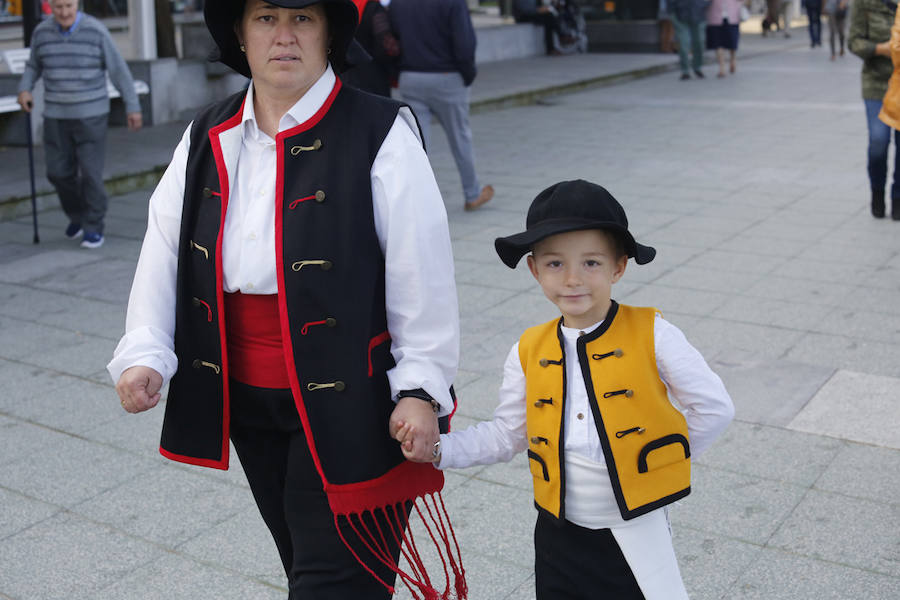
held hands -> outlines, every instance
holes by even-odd
[[[122,407],[129,413],[138,413],[154,407],[161,398],[160,390],[163,383],[163,377],[155,370],[145,366],[134,366],[123,372],[116,386],[116,390],[120,398]]]
[[[430,404],[416,397],[402,397],[398,402],[391,416],[389,424],[389,434],[400,443],[402,452],[407,459],[414,462],[436,462],[440,455],[434,453],[440,440],[437,415],[433,410]]]

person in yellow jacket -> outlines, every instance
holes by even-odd
[[[723,383],[677,327],[662,318],[656,309],[621,305],[611,298],[612,286],[623,277],[629,257],[644,265],[654,258],[656,249],[637,243],[629,231],[624,209],[604,187],[582,180],[560,182],[539,193],[530,207],[524,232],[495,240],[495,248],[505,265],[514,268],[526,253],[528,266],[549,300],[557,306],[562,317],[527,330],[509,352],[494,418],[460,431],[442,435],[432,453],[410,443],[418,432],[401,422],[393,433],[410,460],[432,461],[439,470],[506,461],[527,449],[538,514],[535,530],[535,580],[538,600],[680,600],[688,597],[677,565],[665,507],[690,493],[690,460],[708,447],[734,417],[734,407]]]
[[[893,65],[893,71],[888,82],[888,87],[883,99],[881,109],[878,116],[881,121],[895,130],[900,130],[900,7],[895,12],[894,22],[891,28],[889,44],[890,54]],[[900,215],[892,213],[892,218],[900,221]]]

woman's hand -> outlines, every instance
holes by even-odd
[[[399,399],[390,419],[389,430],[390,436],[401,443],[401,450],[407,459],[416,462],[432,462],[436,460],[435,451],[435,444],[439,442],[440,438],[437,415],[433,410],[430,404],[417,397],[404,397]]]
[[[116,386],[116,390],[120,398],[122,407],[129,413],[138,413],[154,407],[162,397],[160,392],[163,382],[162,375],[152,368],[144,366],[136,366],[128,369],[123,372]]]

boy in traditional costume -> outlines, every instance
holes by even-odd
[[[512,269],[528,251],[527,265],[549,299],[560,309],[562,317],[526,330],[506,358],[500,401],[492,420],[442,436],[433,461],[440,470],[506,461],[527,449],[538,514],[535,532],[535,575],[538,600],[594,600],[598,598],[666,600],[687,599],[675,556],[665,507],[690,493],[690,458],[705,450],[733,419],[733,404],[720,379],[674,325],[663,319],[656,309],[622,305],[611,299],[611,287],[623,276],[629,256],[638,264],[650,263],[657,251],[634,241],[622,206],[602,187],[582,180],[557,183],[538,194],[528,211],[526,232],[495,240],[495,247],[502,261]],[[429,459],[408,443],[416,438],[416,427],[403,423],[394,433],[411,460]]]

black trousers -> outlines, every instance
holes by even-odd
[[[339,537],[321,480],[315,467],[290,390],[277,390],[258,388],[231,380],[231,437],[260,512],[274,539],[288,579],[291,600],[387,600],[391,595],[387,588],[366,572]],[[348,525],[341,530],[357,554],[387,583],[393,585],[395,575],[380,563],[353,535]],[[375,526],[371,513],[364,516],[371,531]],[[381,531],[389,531],[386,521],[380,518]],[[399,546],[393,549],[395,562],[399,554]],[[358,518],[354,517],[357,529],[361,529]]]
[[[544,40],[546,53],[550,54],[554,48],[553,37],[554,33],[560,34],[560,30],[558,20],[556,16],[549,12],[547,13],[536,13],[525,15],[519,15],[514,18],[517,23],[531,22],[537,25],[542,25],[544,29]]]
[[[645,600],[643,595],[615,539],[609,529],[592,530],[564,521],[560,525],[540,511],[534,532],[536,596],[538,600]]]

